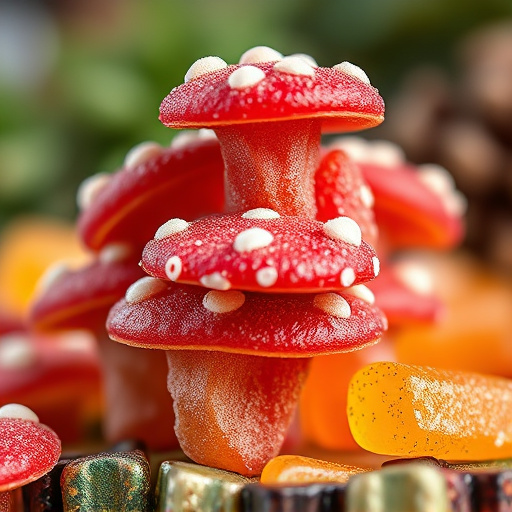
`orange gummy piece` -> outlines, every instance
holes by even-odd
[[[394,357],[393,345],[390,339],[385,338],[375,345],[351,352],[314,357],[301,395],[300,408],[300,419],[304,438],[315,445],[332,450],[355,450],[359,448],[350,431],[346,413],[347,393],[350,380],[357,370],[375,361],[389,360]]]
[[[369,471],[368,469],[315,459],[307,457],[291,455],[283,455],[274,458],[267,463],[262,472],[260,482],[264,484],[300,483],[319,482],[332,482],[345,483],[353,475]]]
[[[387,362],[370,364],[356,373],[350,383],[347,409],[350,428],[355,439],[362,447],[370,451],[382,454],[413,457],[430,456],[452,460],[480,460],[512,457],[512,380],[473,373],[445,370]]]

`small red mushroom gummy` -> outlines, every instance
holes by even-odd
[[[0,408],[0,492],[7,492],[37,479],[51,470],[58,461],[61,451],[61,443],[57,435],[48,427],[39,423],[38,417],[31,409],[19,404],[7,404]]]

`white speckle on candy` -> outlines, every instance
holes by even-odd
[[[274,210],[267,208],[255,208],[248,211],[241,215],[244,219],[260,219],[264,220],[269,219],[275,219],[280,218],[280,214]]]
[[[337,217],[339,218],[332,219],[324,223],[324,233],[330,238],[336,240],[340,240],[355,246],[360,246],[362,241],[362,236],[360,227],[354,220],[348,217]]]
[[[374,304],[375,300],[375,297],[372,291],[366,286],[361,284],[362,285],[355,285],[351,287],[346,289],[345,292],[350,294],[370,304]]]
[[[265,46],[258,46],[250,49],[243,53],[239,61],[240,64],[253,64],[258,63],[278,61],[282,59],[283,55],[277,51],[269,47]]]
[[[374,205],[374,196],[369,186],[365,185],[362,185],[359,191],[361,200],[364,206],[368,208],[372,208]]]
[[[378,276],[380,272],[380,261],[377,257],[373,257],[372,260],[374,272],[375,277],[376,276]]]
[[[27,368],[33,365],[36,361],[37,357],[35,349],[29,338],[21,334],[9,334],[0,338],[0,367],[6,370]]]
[[[226,313],[234,311],[240,308],[245,303],[245,296],[242,292],[233,290],[231,291],[225,291],[211,290],[203,297],[203,306],[208,310],[215,313]]]
[[[233,89],[242,90],[253,86],[257,84],[262,81],[265,77],[265,73],[261,69],[254,66],[247,65],[237,69],[229,76],[228,81],[229,86]]]
[[[227,68],[227,64],[224,60],[219,57],[215,56],[208,56],[199,59],[193,63],[187,72],[184,79],[185,83],[198,78],[206,74],[223,69]]]
[[[176,281],[180,277],[182,270],[182,263],[181,259],[177,256],[171,256],[167,261],[165,265],[165,273],[169,280]]]
[[[111,175],[106,173],[99,173],[85,179],[79,186],[78,188],[76,201],[79,209],[82,211],[90,207],[99,193],[111,180]]]
[[[205,275],[200,278],[200,283],[205,287],[223,291],[230,289],[231,285],[228,279],[227,279],[219,272],[213,272],[213,273]]]
[[[133,304],[143,301],[157,294],[167,288],[167,284],[163,280],[148,276],[140,279],[132,284],[127,290],[125,296],[126,303]]]
[[[354,269],[353,269],[349,267],[345,269],[341,272],[340,279],[342,286],[347,287],[351,286],[354,282],[356,277],[355,274]]]
[[[256,280],[259,286],[266,288],[273,286],[277,280],[278,276],[278,272],[276,268],[272,267],[263,267],[256,272]]]
[[[275,64],[273,68],[275,71],[290,74],[304,76],[314,76],[316,70],[306,61],[302,57],[290,56],[289,57],[285,57],[280,61]]]
[[[39,424],[39,419],[35,412],[29,408],[23,405],[19,404],[11,403],[0,407],[0,418],[19,419],[32,421]]]
[[[431,295],[434,287],[433,282],[433,277],[429,270],[418,262],[412,261],[407,261],[403,260],[395,264],[394,269],[396,275],[401,282],[411,290],[421,295]]]
[[[124,260],[132,253],[132,248],[128,244],[118,243],[113,243],[105,246],[101,251],[98,256],[99,261],[103,263],[110,263],[119,262]]]
[[[47,268],[39,280],[36,287],[36,293],[39,295],[45,292],[51,288],[55,284],[66,274],[70,271],[68,264],[63,261],[53,263]]]
[[[183,219],[177,218],[173,218],[166,222],[158,228],[154,236],[154,240],[160,240],[167,237],[183,231],[189,227],[189,223]]]
[[[274,238],[272,234],[266,230],[257,227],[253,227],[241,232],[237,235],[233,244],[234,250],[240,253],[262,248],[266,247],[271,244]]]
[[[350,306],[346,300],[338,294],[329,292],[331,293],[326,293],[315,295],[313,302],[313,306],[332,316],[339,318],[349,318],[351,314],[351,310]]]
[[[139,165],[144,163],[150,159],[161,154],[163,149],[158,143],[150,141],[146,141],[139,144],[133,147],[127,154],[124,160],[124,168],[134,168]]]
[[[344,61],[332,67],[337,71],[343,72],[352,76],[369,85],[370,84],[370,80],[366,73],[360,67],[353,64],[347,61]]]
[[[318,65],[315,59],[311,56],[307,54],[299,53],[295,53],[297,54],[292,54],[288,56],[302,59],[303,60],[309,65],[312,67],[316,68],[319,66]]]

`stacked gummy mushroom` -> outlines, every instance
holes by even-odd
[[[106,326],[112,339],[133,346],[166,350],[169,366],[168,386],[174,401],[177,437],[184,452],[196,462],[250,476],[259,474],[265,465],[280,449],[312,356],[353,350],[375,343],[386,329],[386,320],[378,308],[361,298],[361,285],[377,276],[380,264],[374,250],[363,239],[358,223],[346,215],[324,222],[315,219],[317,212],[314,175],[320,161],[320,138],[323,130],[351,131],[372,127],[383,121],[383,101],[360,69],[346,62],[332,68],[320,68],[309,58],[298,56],[284,57],[269,48],[257,47],[243,54],[239,64],[230,66],[216,56],[198,60],[189,70],[184,84],[172,90],[162,103],[160,120],[171,128],[211,128],[216,132],[224,160],[226,213],[189,222],[175,217],[161,226],[143,251],[142,268],[151,275],[132,284],[123,300],[112,309]]]
[[[130,283],[144,275],[138,264],[144,242],[169,215],[188,215],[194,218],[203,214],[221,210],[223,204],[222,183],[222,163],[217,141],[209,133],[202,132],[193,137],[182,137],[166,148],[151,142],[142,143],[128,152],[122,169],[112,174],[98,174],[86,180],[79,190],[78,201],[81,211],[78,221],[78,232],[83,243],[93,254],[93,261],[82,268],[72,269],[60,266],[54,267],[42,280],[40,292],[33,303],[30,318],[32,328],[43,333],[74,329],[88,329],[98,337],[104,379],[105,413],[103,428],[106,441],[115,443],[128,439],[136,439],[152,450],[176,448],[177,444],[172,432],[174,418],[171,401],[165,385],[167,366],[164,353],[139,350],[111,342],[105,334],[105,321],[110,307],[122,297]],[[200,183],[193,198],[186,198],[184,192],[196,181]]]

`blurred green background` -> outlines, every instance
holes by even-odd
[[[179,84],[191,63],[204,55],[218,55],[228,62],[236,62],[243,51],[255,45],[268,45],[284,53],[310,53],[320,65],[330,66],[347,59],[363,68],[388,102],[388,120],[369,137],[384,137],[408,143],[399,130],[407,128],[407,122],[396,124],[406,108],[406,117],[416,115],[400,103],[412,90],[419,91],[419,102],[433,99],[428,84],[442,95],[450,89],[443,101],[457,99],[464,73],[460,49],[467,37],[483,26],[512,19],[511,0],[306,0],[185,0],[62,0],[58,1],[0,0],[0,230],[13,217],[32,212],[72,219],[76,216],[75,195],[78,184],[86,177],[97,172],[113,171],[120,166],[128,149],[142,140],[155,140],[166,145],[175,133],[161,126],[157,119],[159,103],[172,87]],[[449,105],[440,115],[476,119],[509,158],[510,140],[487,123],[465,107]],[[444,160],[437,148],[415,143],[405,147],[410,160]],[[498,200],[507,220],[509,193],[504,194],[501,180]],[[409,80],[420,69],[431,70],[417,78],[411,87]],[[490,200],[480,187],[474,187],[486,206]],[[507,176],[501,178],[511,190],[507,159]],[[473,234],[474,246],[482,242]],[[456,174],[458,185],[465,180]]]

